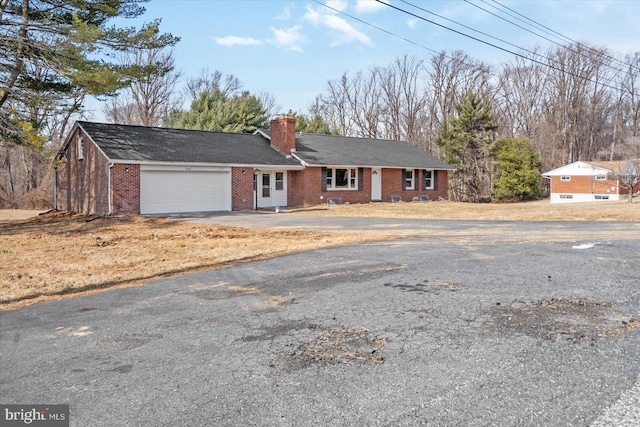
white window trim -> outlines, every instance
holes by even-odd
[[[561,178],[561,181],[571,181],[571,176],[569,175],[563,175],[559,178]]]
[[[405,172],[405,190],[412,190],[416,189],[415,180],[415,171],[412,169],[406,169]],[[411,176],[411,178],[409,178],[409,173]]]
[[[424,170],[424,177],[425,189],[434,189],[434,171],[432,170]],[[430,182],[430,185],[426,185],[427,178],[427,174],[429,174],[431,176],[428,178]]]
[[[353,191],[358,190],[358,168],[349,168],[347,167],[343,168],[337,167],[339,168],[327,168],[327,180],[326,185],[327,191]],[[336,170],[346,170],[349,176],[346,187],[336,187]]]
[[[284,172],[279,171],[274,173],[274,185],[275,191],[283,191],[284,189],[284,180],[285,182]],[[281,174],[281,179],[278,179],[278,174]]]
[[[81,136],[77,138],[77,156],[78,160],[83,160],[84,158],[84,153],[83,140],[83,136],[82,138]]]
[[[595,179],[597,180],[595,181],[606,181],[606,175],[596,175]]]

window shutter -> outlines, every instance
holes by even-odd
[[[433,170],[432,175],[433,185],[433,189],[436,190],[438,189],[438,172],[437,170]]]
[[[419,169],[415,169],[414,172],[414,190],[421,190],[420,177],[420,171]]]
[[[363,181],[364,179],[364,168],[358,168],[358,190],[362,190],[364,189],[364,185]]]
[[[404,169],[402,169],[402,177],[401,175],[402,181],[402,190],[406,190],[406,170]]]
[[[321,186],[322,191],[326,191],[327,189],[327,169],[326,167],[322,167],[322,171]]]

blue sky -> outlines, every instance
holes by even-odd
[[[315,97],[324,91],[328,80],[338,79],[344,72],[353,73],[373,67],[387,65],[403,54],[429,56],[434,51],[462,50],[470,56],[497,65],[512,60],[513,55],[488,46],[391,8],[374,0],[295,0],[281,1],[259,0],[152,0],[144,5],[147,11],[138,21],[126,21],[130,25],[162,18],[161,30],[182,38],[173,50],[176,62],[185,77],[195,77],[204,69],[235,75],[243,83],[243,88],[253,93],[268,92],[274,96],[283,113],[292,110],[305,113]],[[475,6],[497,13],[496,7],[503,5],[574,40],[607,48],[619,55],[640,51],[640,0],[529,1],[459,0],[440,1],[408,0],[386,0],[392,5],[494,43],[511,50],[515,48],[442,19],[411,6],[416,6],[527,49],[554,46],[551,42],[497,18]],[[412,44],[345,15],[346,14],[418,44]],[[523,22],[501,15],[523,26]],[[548,38],[558,39],[536,30]]]

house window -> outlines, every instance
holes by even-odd
[[[598,181],[605,181],[606,179],[606,175],[598,175],[594,178]]]
[[[561,176],[561,181],[569,181],[571,180],[571,176],[568,176],[564,175],[566,176]]]
[[[560,199],[573,199],[573,195],[569,194],[560,194]]]
[[[276,172],[275,175],[275,190],[278,191],[282,191],[284,188],[284,173],[282,172]]]
[[[340,168],[328,168],[326,181],[327,189],[336,190],[357,190],[357,168],[348,168],[344,169]]]
[[[84,156],[83,151],[83,139],[82,137],[78,137],[77,142],[77,154],[78,160],[83,160]]]
[[[595,195],[595,200],[609,200],[609,195]]]
[[[269,173],[266,173],[262,174],[262,197],[264,198],[268,198],[271,196],[270,193],[270,177],[271,177]]]
[[[426,170],[422,173],[424,173],[424,188],[427,189],[433,189],[434,187],[433,175],[433,171],[429,170]]]
[[[414,183],[415,182],[414,178],[414,171],[412,170],[405,170],[405,175],[404,173],[405,179],[405,189],[408,190],[412,190],[415,188]]]

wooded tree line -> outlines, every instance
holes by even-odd
[[[469,171],[477,184],[454,182],[452,188],[455,198],[476,200],[483,195],[490,198],[496,189],[491,181],[499,161],[494,155],[499,152],[506,154],[504,144],[500,150],[491,152],[487,144],[486,153],[459,163],[447,153],[440,137],[461,114],[455,108],[469,94],[475,94],[485,103],[491,114],[495,141],[497,137],[528,140],[540,160],[538,168],[544,171],[575,161],[613,160],[640,157],[640,53],[630,54],[618,59],[609,51],[576,43],[565,47],[532,51],[498,67],[492,67],[460,51],[423,58],[405,55],[384,67],[375,67],[329,81],[325,92],[318,96],[311,108],[342,135],[406,140]],[[520,153],[524,149],[518,142]],[[537,160],[530,158],[531,165]]]
[[[458,50],[427,57],[403,55],[386,66],[371,68],[329,80],[326,89],[314,99],[307,113],[288,111],[297,117],[297,131],[405,140],[455,164],[461,172],[453,177],[452,190],[457,198],[477,201],[489,197],[536,197],[535,188],[516,189],[518,183],[528,182],[533,172],[545,171],[576,160],[603,160],[640,157],[640,53],[617,57],[608,50],[575,43],[569,46],[527,51],[508,63],[493,67]],[[140,29],[107,27],[113,17],[136,17],[144,12],[137,0],[0,0],[0,162],[0,206],[46,204],[44,193],[20,202],[20,196],[43,187],[49,192],[51,185],[47,180],[49,152],[57,150],[72,121],[83,114],[83,104],[87,96],[102,96],[106,101],[104,113],[107,120],[116,123],[195,128],[219,131],[248,132],[268,125],[268,120],[281,110],[271,93],[253,94],[243,89],[238,77],[204,70],[200,76],[187,78],[184,91],[176,90],[182,78],[170,49],[179,39],[159,32],[159,21],[154,21]],[[481,132],[473,108],[477,107],[486,115]],[[508,180],[501,171],[512,170]],[[515,166],[527,163],[526,170]]]
[[[411,56],[400,57],[387,67],[378,67],[329,81],[326,91],[317,97],[310,111],[318,113],[342,135],[402,139],[440,156],[441,148],[436,142],[443,127],[456,116],[455,106],[469,91],[478,94],[490,107],[500,136],[529,138],[543,160],[542,168],[551,168],[578,160],[608,160],[630,155],[637,156],[640,120],[640,52],[617,60],[607,50],[577,45],[548,50],[532,56],[538,63],[520,57],[498,68],[492,67],[460,51],[444,53],[423,59]]]

